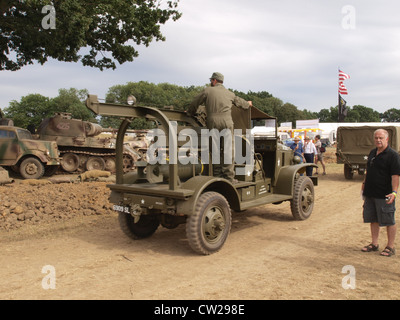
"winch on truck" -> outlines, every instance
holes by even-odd
[[[308,163],[297,163],[290,148],[278,143],[276,118],[270,116],[253,107],[246,110],[237,108],[232,109],[232,116],[236,131],[242,133],[234,137],[237,146],[241,146],[251,155],[246,161],[235,163],[237,183],[233,184],[224,178],[213,176],[213,166],[208,137],[203,140],[202,133],[206,128],[204,124],[204,114],[190,117],[184,111],[108,103],[100,103],[95,95],[89,95],[86,103],[87,107],[98,115],[123,117],[116,140],[116,183],[108,185],[111,191],[110,202],[114,204],[114,209],[119,212],[119,220],[122,231],[134,239],[144,238],[152,235],[160,225],[169,228],[174,228],[182,223],[186,223],[186,233],[189,244],[194,251],[200,254],[211,254],[221,249],[230,233],[232,218],[231,210],[240,211],[271,203],[278,204],[284,201],[289,201],[293,217],[298,220],[305,220],[311,215],[314,205],[314,185],[317,185],[317,178],[304,176],[306,167],[316,165]],[[149,146],[148,159],[152,154],[157,161],[136,161],[137,171],[124,174],[123,165],[123,142],[125,133],[131,121],[139,117],[152,121],[158,126],[157,147]],[[252,120],[266,120],[270,128],[266,133],[249,135]],[[161,146],[164,139],[165,147]]]

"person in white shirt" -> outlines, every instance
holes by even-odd
[[[304,157],[307,163],[314,163],[314,160],[316,154],[317,156],[317,151],[315,146],[313,142],[311,141],[310,137],[306,136],[304,139],[305,142],[304,147]],[[313,167],[307,167],[306,170],[306,175],[308,176],[312,176]]]

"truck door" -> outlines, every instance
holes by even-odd
[[[0,163],[11,165],[13,165],[16,160],[19,157],[20,149],[15,131],[4,129],[0,129]]]

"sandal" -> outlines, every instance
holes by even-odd
[[[371,243],[371,244],[368,245],[363,247],[361,250],[363,252],[368,252],[377,251],[379,248],[379,244],[375,246],[375,245]]]
[[[392,257],[390,256],[395,255],[395,249],[388,246],[386,246],[386,247],[380,254],[381,256]]]

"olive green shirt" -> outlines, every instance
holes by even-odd
[[[227,89],[221,84],[217,83],[214,87],[211,86],[204,89],[200,94],[195,97],[190,106],[188,112],[189,116],[195,114],[197,109],[200,105],[205,104],[206,109],[207,117],[213,117],[213,115],[219,116],[225,114],[231,116],[231,109],[233,105],[240,107],[244,109],[248,109],[250,105],[247,101],[237,96],[232,92]]]

